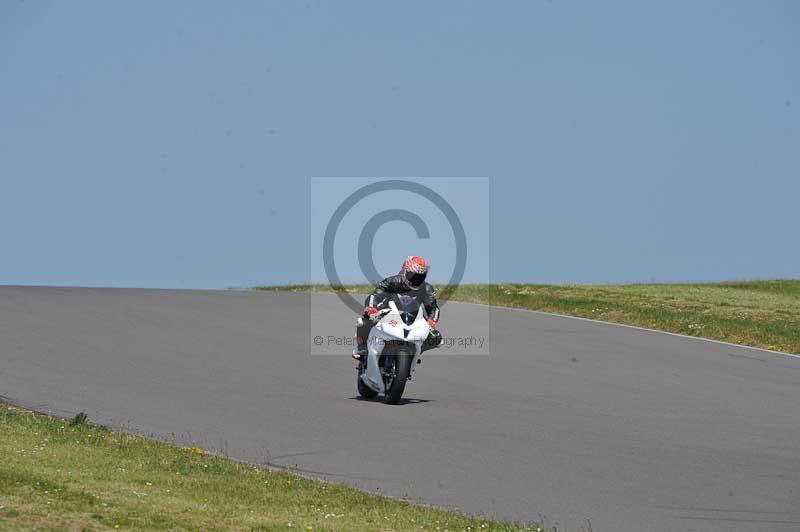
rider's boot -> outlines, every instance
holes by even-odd
[[[356,335],[356,345],[352,353],[352,357],[356,360],[365,361],[368,353],[367,344],[367,339],[373,324],[370,320],[362,317],[357,320]]]

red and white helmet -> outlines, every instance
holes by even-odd
[[[407,257],[404,261],[400,271],[403,284],[408,288],[417,288],[423,284],[426,278],[428,270],[428,263],[421,257],[412,255]]]

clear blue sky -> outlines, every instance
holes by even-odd
[[[265,283],[302,282],[309,278],[309,201],[311,176],[489,176],[491,180],[491,276],[494,281],[580,282],[667,281],[800,276],[800,3],[792,1],[574,2],[570,1],[494,2],[59,2],[10,0],[0,3],[0,283],[217,288]]]

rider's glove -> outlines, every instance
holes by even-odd
[[[368,316],[371,320],[379,314],[378,309],[372,306],[369,306],[365,308],[364,314]]]
[[[437,322],[436,320],[432,319],[429,318],[427,321],[429,326],[432,330],[436,328]]]

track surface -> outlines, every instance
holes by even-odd
[[[547,315],[499,309],[491,311],[492,356],[428,356],[405,391],[411,401],[395,407],[355,399],[354,370],[345,349],[341,357],[309,356],[309,298],[306,294],[118,289],[0,287],[0,394],[13,402],[64,416],[86,410],[92,420],[164,438],[171,435],[251,461],[295,468],[302,472],[380,492],[502,518],[529,520],[541,518],[572,531],[591,523],[593,531],[800,531],[800,359],[662,334]],[[470,321],[486,308],[450,303],[443,311],[444,334],[468,334]],[[350,335],[352,318],[333,296],[323,300],[331,319]]]

